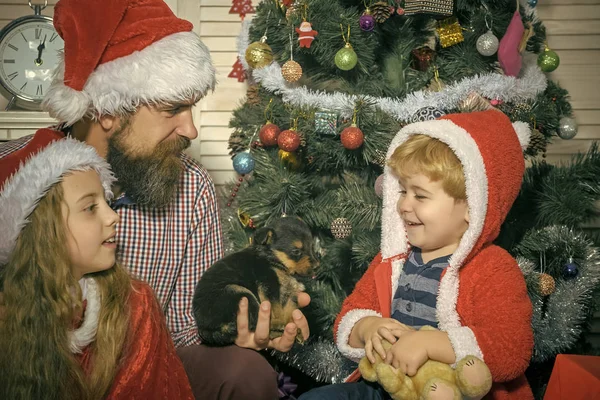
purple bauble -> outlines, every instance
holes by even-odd
[[[371,31],[374,29],[375,25],[375,21],[374,17],[370,14],[365,13],[360,17],[359,22],[360,28],[364,31]]]

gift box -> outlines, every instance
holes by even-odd
[[[545,392],[544,400],[600,400],[600,357],[576,355],[559,354],[556,358],[550,379]]]

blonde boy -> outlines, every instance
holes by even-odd
[[[381,250],[344,304],[336,322],[334,330],[338,347],[345,356],[357,361],[365,355],[373,362],[375,351],[394,367],[409,375],[413,375],[427,359],[453,364],[468,355],[473,355],[487,363],[494,381],[489,399],[533,399],[532,394],[524,375],[532,352],[531,307],[523,277],[515,260],[505,251],[492,243],[519,191],[524,170],[522,147],[527,145],[529,130],[523,123],[513,124],[502,112],[491,110],[477,113],[448,115],[440,119],[415,123],[404,127],[393,140],[388,151],[389,162],[385,168]],[[305,394],[301,399],[385,399],[387,395],[378,387],[361,382],[329,386]],[[415,331],[424,324],[438,327],[440,331]],[[472,374],[466,373],[475,385],[480,378],[474,365]],[[382,338],[394,344],[387,353],[381,346]],[[356,372],[347,381],[356,381],[359,377]],[[446,388],[437,388],[437,394],[442,394]]]

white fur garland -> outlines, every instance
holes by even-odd
[[[251,21],[247,20],[242,23],[242,30],[237,40],[238,50],[238,58],[246,70],[250,72],[253,78],[267,90],[282,97],[283,101],[297,107],[311,107],[336,111],[341,115],[347,117],[351,116],[357,102],[362,99],[371,104],[400,121],[408,121],[416,111],[424,107],[431,106],[444,110],[453,109],[473,91],[487,98],[497,99],[507,102],[520,102],[532,99],[545,90],[547,85],[547,78],[537,65],[535,54],[524,52],[521,78],[517,78],[494,73],[473,76],[447,86],[439,92],[431,92],[422,90],[411,93],[402,99],[384,97],[360,96],[311,90],[306,87],[294,87],[288,84],[281,75],[281,68],[277,62],[273,62],[269,66],[259,69],[250,69],[245,59],[245,51],[249,44],[249,32]]]

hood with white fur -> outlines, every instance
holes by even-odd
[[[388,160],[397,147],[406,141],[411,135],[422,134],[438,139],[450,147],[462,164],[465,176],[465,183],[470,219],[470,224],[459,245],[449,261],[450,269],[457,269],[484,246],[492,242],[498,235],[502,224],[519,192],[525,168],[523,150],[528,146],[530,130],[526,123],[520,122],[511,123],[507,116],[495,109],[479,112],[447,115],[439,119],[414,123],[402,128],[392,141],[387,153]],[[382,231],[381,251],[384,259],[406,252],[409,247],[404,223],[397,211],[400,187],[397,178],[390,167],[386,166],[384,170],[383,194]]]

